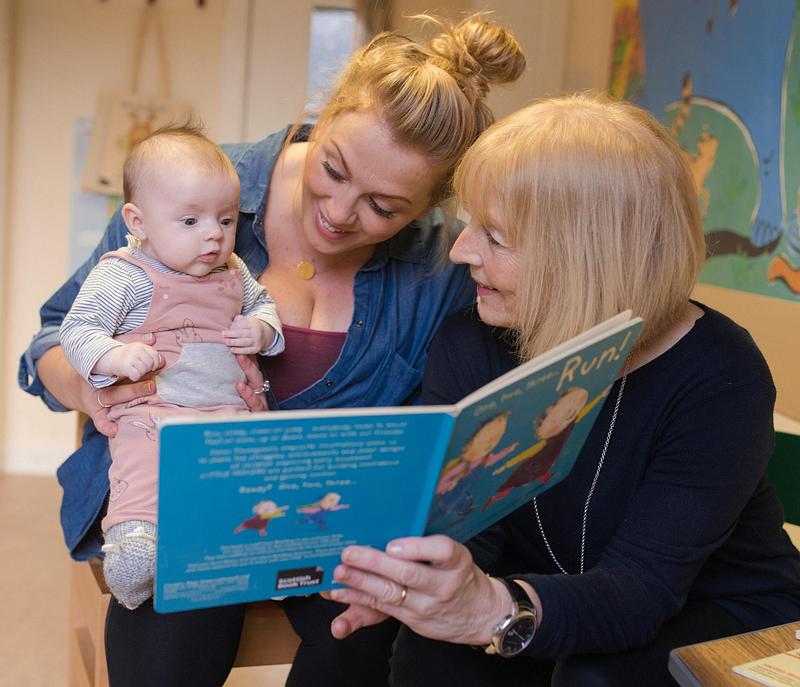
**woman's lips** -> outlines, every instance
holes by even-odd
[[[480,296],[485,296],[497,293],[497,290],[487,285],[475,280],[477,293]]]
[[[315,217],[315,222],[318,232],[324,237],[330,240],[341,240],[347,236],[348,232],[334,227],[323,215],[320,210],[318,210]]]

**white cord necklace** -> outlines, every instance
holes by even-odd
[[[579,574],[584,573],[584,566],[585,546],[589,505],[595,489],[605,458],[616,420],[627,378],[627,365],[626,365],[610,423],[609,428],[593,480],[590,487],[584,506],[583,513],[580,549],[580,563]],[[556,557],[544,531],[540,516],[536,496],[532,500],[539,529],[547,549],[553,561],[562,574],[569,574]]]

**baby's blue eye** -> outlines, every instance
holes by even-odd
[[[193,226],[197,223],[197,219],[193,217],[187,217],[189,218],[184,218],[182,221],[185,226]]]
[[[223,227],[227,227],[232,225],[233,223],[233,219],[231,218],[225,218],[220,221],[220,223]]]

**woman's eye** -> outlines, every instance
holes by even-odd
[[[380,216],[387,219],[391,218],[396,214],[392,211],[389,211],[382,207],[371,197],[369,197],[368,202],[371,208]]]
[[[193,217],[187,217],[182,220],[182,223],[186,226],[193,226],[197,223],[197,219]]]
[[[327,161],[323,161],[322,164],[323,167],[330,177],[339,182],[344,181],[345,177],[335,170]]]
[[[485,229],[485,235],[489,244],[495,246],[503,246],[493,235],[492,230]]]

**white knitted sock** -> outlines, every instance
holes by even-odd
[[[133,520],[120,523],[112,527],[105,535],[105,543],[102,548],[105,553],[103,568],[107,585],[117,601],[127,608],[133,610],[153,595],[153,586],[156,551],[156,527],[151,521]]]

